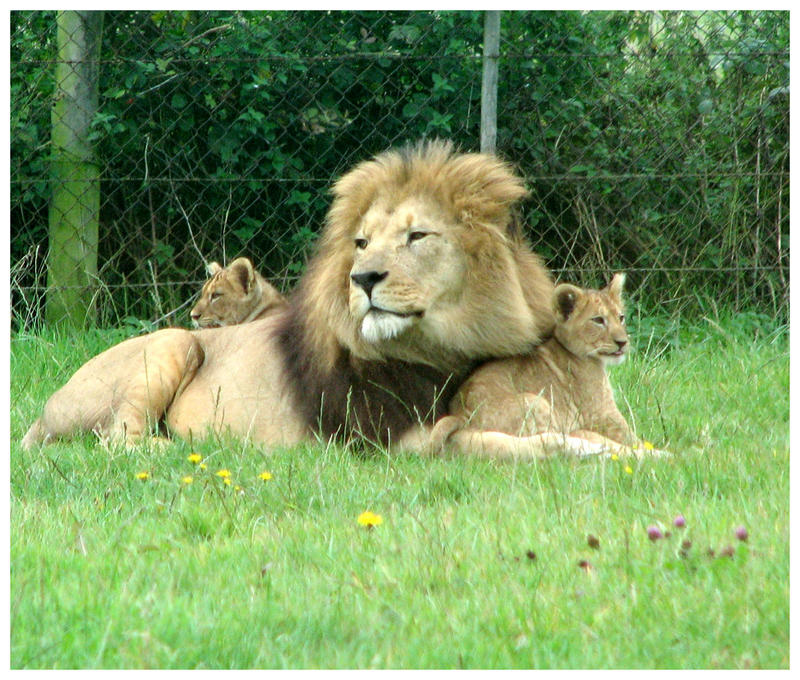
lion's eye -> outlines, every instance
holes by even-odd
[[[213,301],[219,298],[223,295],[221,292],[216,291],[210,294],[210,300]]]
[[[364,249],[367,247],[368,243],[367,239],[363,238],[356,238],[354,241],[355,247],[358,249]]]
[[[422,239],[429,235],[429,232],[420,231],[416,230],[418,231],[413,231],[409,233],[408,238],[408,244]]]
[[[605,326],[606,322],[605,318],[601,316],[596,316],[591,319],[593,322],[601,326]]]

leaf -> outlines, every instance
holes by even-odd
[[[181,109],[185,107],[188,103],[186,98],[180,93],[177,93],[172,96],[171,101],[171,106],[176,109]]]
[[[702,99],[698,105],[698,110],[700,114],[705,115],[712,113],[714,109],[714,102],[710,99]]]

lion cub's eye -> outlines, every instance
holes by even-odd
[[[604,317],[600,316],[596,316],[591,319],[593,322],[601,326],[605,326],[606,325],[606,321]]]
[[[358,249],[364,249],[367,247],[368,243],[367,239],[363,238],[355,238],[354,241],[355,247]]]
[[[218,291],[216,291],[211,293],[210,298],[211,301],[215,300],[219,298],[223,295],[223,293]]]
[[[408,238],[408,242],[409,244],[413,242],[418,241],[424,238],[430,234],[427,232],[421,231],[413,231],[409,233]]]

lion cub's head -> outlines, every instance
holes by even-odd
[[[256,271],[248,258],[242,257],[236,259],[223,269],[216,261],[209,264],[208,270],[211,277],[203,286],[199,300],[190,313],[193,324],[199,328],[227,326],[250,321],[275,308],[286,304],[286,299]]]
[[[606,365],[615,365],[623,362],[629,349],[629,338],[626,328],[622,293],[625,277],[623,273],[616,273],[606,288],[600,290],[582,289],[570,284],[560,284],[555,288],[553,296],[553,305],[556,318],[555,337],[568,351],[581,358],[595,359]]]

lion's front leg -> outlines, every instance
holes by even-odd
[[[609,455],[617,455],[621,457],[628,457],[643,458],[647,456],[670,456],[669,452],[653,448],[652,446],[646,446],[638,442],[631,445],[625,443],[621,443],[594,431],[586,430],[578,430],[570,433],[570,436],[583,439],[603,447]]]
[[[442,430],[437,433],[438,422],[433,432],[438,436],[431,441],[438,447],[434,452],[445,451],[500,460],[542,460],[558,455],[568,455],[581,457],[598,455],[606,452],[605,446],[584,439],[554,432],[541,433],[527,436],[516,436],[501,432],[466,428],[457,429],[455,421],[446,422],[447,416]]]

